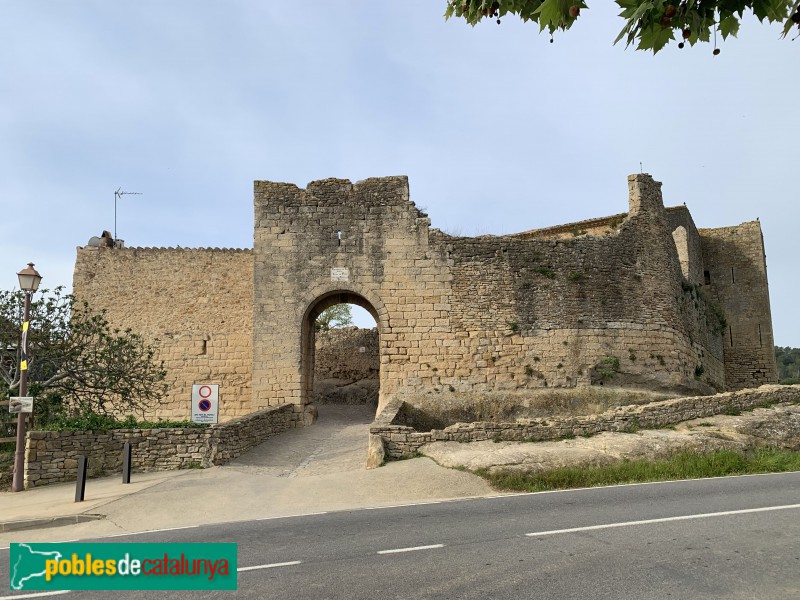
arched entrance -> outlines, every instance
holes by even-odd
[[[381,335],[381,316],[375,306],[363,296],[353,291],[337,289],[323,293],[310,303],[303,316],[302,327],[301,376],[301,398],[303,406],[313,402],[315,383],[316,337],[317,331],[315,325],[317,319],[326,309],[341,304],[355,305],[367,311],[375,321],[378,331],[378,361],[380,361]],[[379,368],[379,380],[381,374]]]

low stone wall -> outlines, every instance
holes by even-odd
[[[31,431],[27,433],[24,478],[26,488],[76,480],[78,456],[85,455],[89,458],[89,478],[121,471],[121,452],[125,442],[130,442],[132,447],[132,470],[138,472],[169,470],[218,465],[233,459],[275,434],[292,427],[293,404],[285,404],[277,407],[266,408],[216,426],[204,428],[125,429],[105,431]]]
[[[412,456],[425,444],[437,441],[454,441],[463,442],[496,439],[506,441],[542,441],[609,431],[616,432],[634,431],[640,428],[657,428],[692,419],[707,417],[732,411],[743,411],[780,402],[800,402],[800,385],[790,386],[768,385],[759,388],[724,393],[711,396],[686,397],[655,402],[644,405],[634,405],[618,407],[597,415],[520,419],[513,423],[478,422],[472,423],[458,423],[440,430],[421,432],[409,425],[409,420],[414,418],[416,411],[401,400],[392,400],[371,425],[370,434],[381,438],[386,456],[400,458]]]
[[[245,416],[237,418],[219,426],[210,428],[210,441],[208,453],[208,463],[215,465],[223,464],[241,455],[275,434],[286,430],[293,426],[294,417],[293,410],[294,404],[285,404],[278,407],[263,409]]]

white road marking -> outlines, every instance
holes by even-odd
[[[247,571],[264,569],[296,565],[301,563],[301,561],[289,561],[291,562],[276,563],[263,565],[259,565],[246,567],[239,567],[236,572],[242,572]]]
[[[800,471],[787,471],[789,472],[751,474],[689,479],[619,484],[614,485],[564,489],[533,492],[515,492],[504,494],[488,496],[473,496],[409,504],[401,504],[388,506],[358,507],[339,509],[333,511],[306,513],[265,518],[252,520],[262,520],[292,518],[342,512],[357,512],[361,510],[379,510],[389,508],[398,508],[428,504],[441,504],[458,502],[470,500],[482,500],[505,499],[522,496],[527,496],[601,490],[611,488],[642,486],[649,486],[700,481],[718,479],[727,479],[769,477],[800,474]],[[126,533],[81,539],[101,539],[140,535],[200,527],[199,525]],[[204,526],[215,526],[249,522],[250,520],[235,521],[219,522],[205,524]],[[0,546],[0,551],[8,550],[10,546]],[[0,600],[5,600],[1,596]]]
[[[262,521],[282,519],[298,517],[312,516],[328,514],[328,513],[324,511],[320,512],[305,513],[294,515],[288,515],[265,517],[253,519],[255,521]]]
[[[0,597],[0,600],[18,600],[30,598],[38,598],[66,594],[71,592],[68,590],[62,590],[60,591],[55,591],[26,594],[19,595],[5,596]]]
[[[800,504],[794,504],[792,505],[787,505],[757,508],[688,515],[636,521],[622,522],[590,526],[571,528],[530,533],[524,534],[529,537],[534,537],[605,529],[647,524],[659,523],[734,515],[783,510],[800,508]]]
[[[167,528],[153,530],[149,530],[137,532],[122,533],[109,535],[97,539],[111,538],[132,536],[137,535],[141,535],[164,532],[197,528],[201,525],[192,525],[190,526],[186,526]]]
[[[441,500],[432,501],[424,502],[420,502],[404,504],[388,505],[382,506],[366,507],[359,509],[353,509],[353,511],[360,510],[377,510],[393,508],[400,508],[414,506],[421,506],[445,503],[446,502],[454,502],[466,499],[457,498],[459,499]]]
[[[440,548],[444,547],[444,544],[435,544],[433,545],[429,545],[403,548],[386,550],[378,551],[377,554],[387,554],[408,552],[420,550],[433,549]]]

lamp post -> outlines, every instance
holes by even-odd
[[[31,297],[38,288],[42,278],[40,274],[35,270],[33,263],[28,263],[27,267],[18,273],[20,289],[24,292],[24,313],[22,331],[19,389],[19,397],[25,397],[27,393],[28,365],[27,357],[28,347],[28,337]],[[12,492],[18,492],[24,490],[24,472],[25,434],[25,413],[21,412],[18,415],[14,469],[12,485]]]

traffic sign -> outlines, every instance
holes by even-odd
[[[218,422],[219,390],[218,384],[194,384],[192,387],[192,421],[196,423],[216,424]]]

